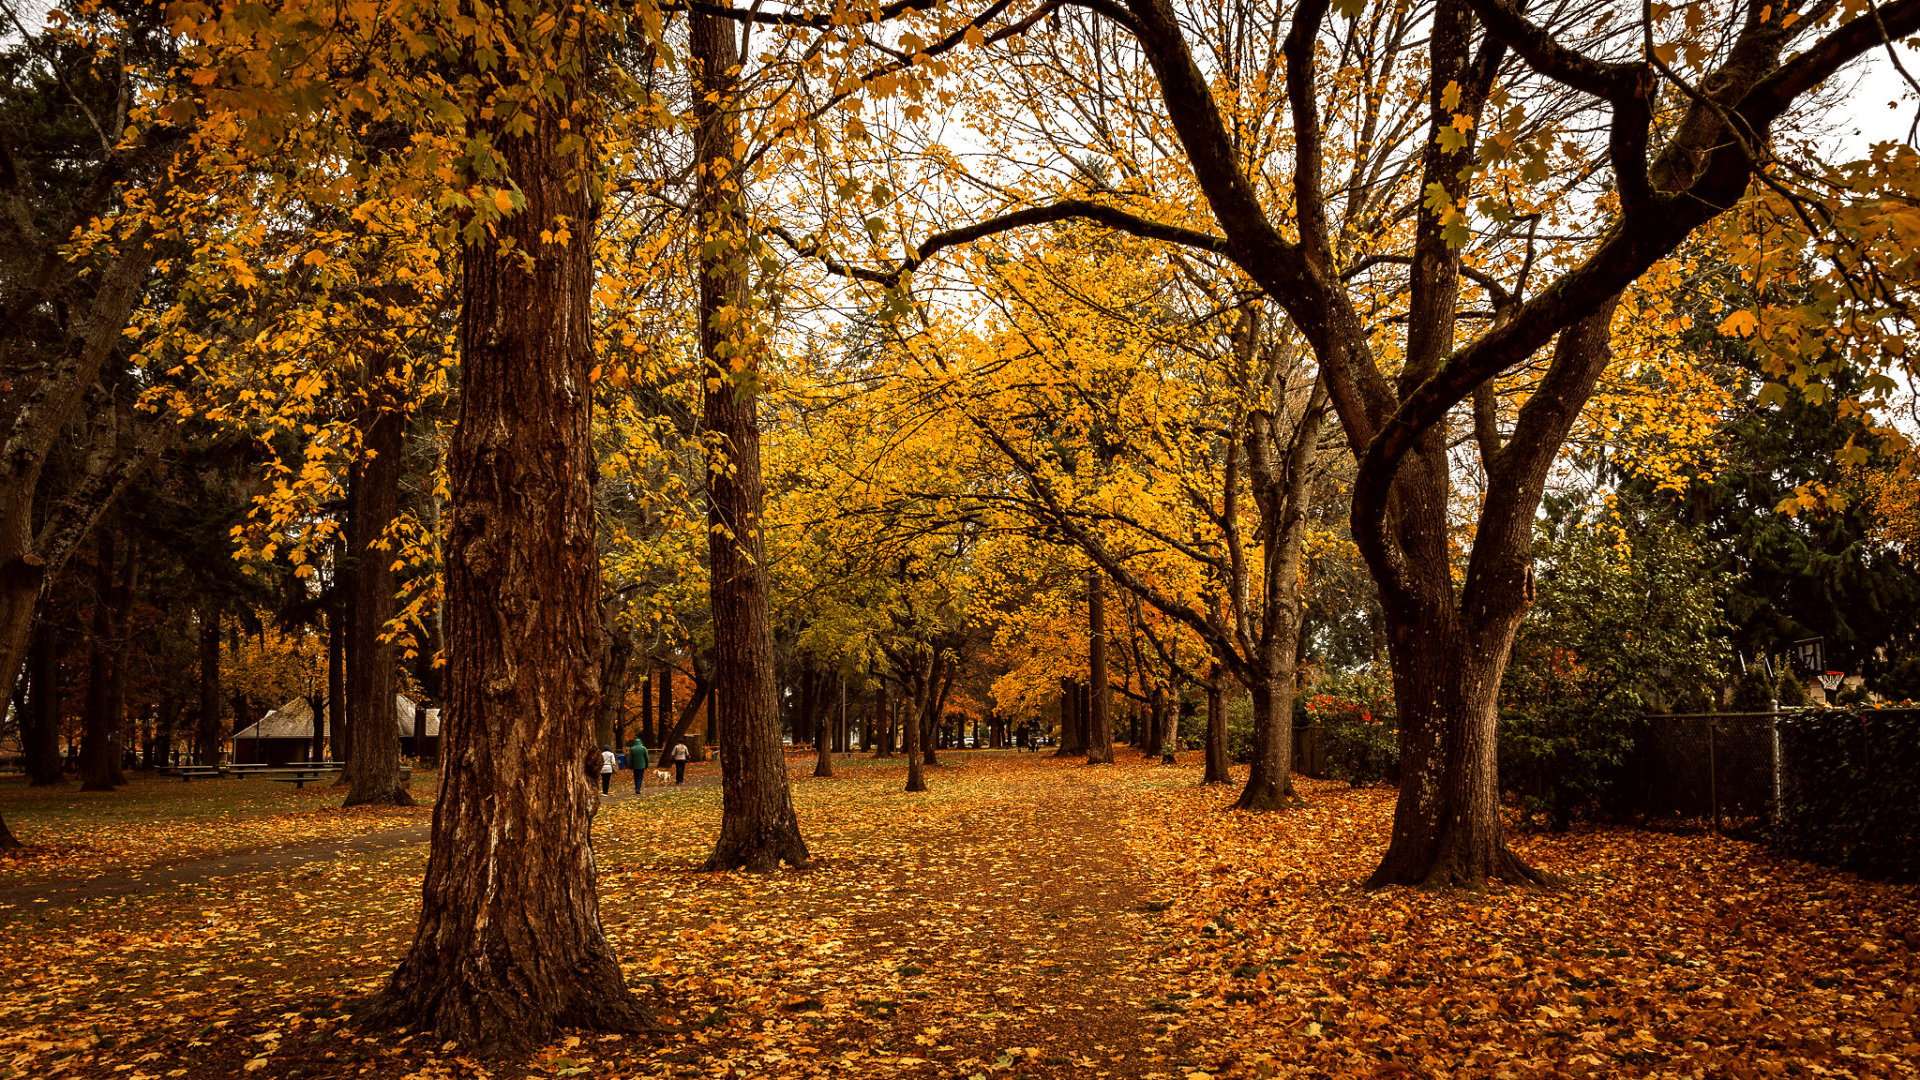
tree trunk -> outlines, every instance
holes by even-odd
[[[1166,698],[1163,686],[1156,681],[1150,689],[1146,728],[1142,749],[1144,757],[1162,756],[1163,751],[1166,720]]]
[[[1464,581],[1456,594],[1448,558],[1450,487],[1445,426],[1428,430],[1399,465],[1393,484],[1392,513],[1386,521],[1402,554],[1398,569],[1377,563],[1382,554],[1371,544],[1362,546],[1377,580],[1395,583],[1381,591],[1400,722],[1401,777],[1390,846],[1368,884],[1479,888],[1495,878],[1532,886],[1551,884],[1551,877],[1529,866],[1509,849],[1500,817],[1496,743],[1498,693],[1515,634],[1533,598],[1532,542],[1534,521],[1555,455],[1610,360],[1610,326],[1615,300],[1558,336],[1552,368],[1554,383],[1535,392],[1507,445],[1489,449],[1487,486]],[[1360,520],[1356,501],[1355,533],[1381,523]]]
[[[653,716],[654,686],[654,677],[650,672],[642,676],[641,709],[639,724],[639,737],[643,744],[658,750],[659,745],[655,740]]]
[[[1250,751],[1250,770],[1248,782],[1235,805],[1237,809],[1260,811],[1285,809],[1292,797],[1290,778],[1291,752],[1290,708],[1286,719],[1281,719],[1276,708],[1276,684],[1270,680],[1257,680],[1249,690],[1253,713],[1253,727]]]
[[[170,695],[162,699],[156,726],[156,749],[154,763],[156,767],[167,767],[173,764],[173,745],[183,704],[175,697]]]
[[[1063,677],[1059,680],[1062,688],[1061,701],[1061,738],[1054,757],[1078,757],[1084,755],[1086,751],[1084,738],[1085,726],[1081,719],[1081,687],[1077,680]]]
[[[345,606],[338,598],[327,607],[328,640],[327,689],[325,699],[324,733],[331,743],[331,756],[334,761],[343,762],[347,760],[349,740],[345,720],[347,694],[346,687],[346,629]],[[316,715],[316,731],[322,730],[322,719]]]
[[[667,664],[662,664],[659,669],[658,690],[658,706],[656,721],[661,749],[672,746],[670,739],[675,740],[684,736],[685,724],[674,726],[673,711],[673,668]]]
[[[1230,766],[1227,742],[1227,722],[1224,689],[1225,669],[1217,660],[1212,666],[1206,688],[1208,711],[1204,784],[1231,783]]]
[[[843,726],[846,712],[846,679],[842,676],[837,679],[837,696],[833,716],[824,723],[828,735],[823,739],[816,738],[816,763],[814,777],[833,777],[833,754],[839,732]]]
[[[740,57],[735,23],[723,16],[692,15],[690,49],[699,89],[695,95],[696,210],[703,244],[699,273],[705,424],[715,441],[708,466],[710,581],[715,642],[714,676],[722,753],[723,812],[720,836],[705,868],[769,871],[783,862],[802,868],[809,857],[792,806],[778,722],[763,526],[764,492],[757,413],[758,359],[764,347],[753,324],[746,266],[750,257],[734,147],[740,135],[735,95]]]
[[[114,609],[119,591],[117,581],[117,550],[112,529],[100,529],[95,571],[95,586],[89,645],[88,682],[83,711],[83,730],[81,760],[82,790],[113,790],[118,766],[114,753],[114,737],[120,722],[113,689],[119,649],[118,632],[119,613]]]
[[[397,513],[403,439],[403,416],[381,399],[384,370],[377,364],[371,378],[369,412],[364,421],[362,455],[356,464],[349,527],[352,568],[352,614],[349,620],[347,714],[352,733],[353,753],[343,773],[349,787],[342,805],[414,805],[406,785],[399,780],[400,747],[397,710],[398,656],[394,646],[379,639],[395,611],[397,586],[390,553],[381,549],[386,533]]]
[[[1089,764],[1112,763],[1114,759],[1110,715],[1110,690],[1107,670],[1103,580],[1097,571],[1087,571],[1088,600],[1089,672],[1090,707],[1087,711],[1086,753]]]
[[[199,641],[200,695],[195,745],[198,764],[214,765],[219,763],[220,747],[224,736],[221,712],[220,661],[220,629],[221,613],[217,600],[210,600],[200,613]]]
[[[1155,704],[1162,717],[1159,734],[1163,764],[1177,764],[1176,755],[1179,749],[1180,725],[1181,715],[1184,705],[1184,694],[1180,695],[1182,699],[1171,703],[1167,702],[1163,687],[1155,686]]]
[[[892,747],[893,743],[890,696],[886,682],[883,677],[879,683],[872,724],[874,730],[869,736],[869,741],[872,745],[872,757],[880,759],[893,757]]]
[[[712,688],[710,681],[696,674],[693,694],[682,708],[677,721],[669,728],[662,723],[661,747],[663,751],[686,739],[693,721],[710,699]],[[662,707],[671,707],[670,682],[663,688]],[[701,740],[690,740],[689,745],[690,753]]]
[[[523,205],[470,237],[462,249],[460,412],[447,458],[451,495],[445,555],[447,650],[443,769],[416,937],[388,985],[365,1013],[372,1024],[418,1027],[486,1053],[523,1053],[550,1042],[563,1027],[635,1032],[652,1023],[628,988],[599,920],[590,826],[599,798],[583,769],[599,701],[599,562],[595,538],[590,373],[593,221],[591,138],[581,138],[592,22],[583,9],[547,1],[533,6],[551,34],[536,37],[516,64],[554,64],[541,93],[516,84],[511,104],[474,121],[495,150]]]
[[[621,726],[633,649],[632,637],[624,633],[614,632],[609,628],[609,642],[603,664],[603,701],[595,733],[602,746],[617,747],[620,741],[617,728]]]
[[[31,787],[53,786],[63,782],[59,740],[60,700],[59,630],[43,617],[33,630],[29,656],[30,676],[29,709],[22,722],[22,745],[25,768]]]
[[[933,693],[931,679],[923,679],[917,672],[914,680],[922,685],[916,687],[912,711],[900,721],[904,729],[906,745],[905,754],[908,765],[908,775],[905,788],[906,792],[923,792],[927,790],[924,775],[924,758],[921,745],[924,735],[926,703]]]

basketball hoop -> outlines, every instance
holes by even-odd
[[[1844,672],[1838,671],[1828,671],[1819,676],[1819,680],[1823,688],[1830,692],[1836,690],[1841,684],[1844,678]]]

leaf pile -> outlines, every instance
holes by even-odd
[[[411,933],[426,849],[416,846],[4,919],[10,947],[0,959],[0,1080],[35,1077],[209,1080],[254,1077],[446,1080],[487,1077],[1066,1078],[1705,1076],[1912,1076],[1920,896],[1713,838],[1602,831],[1523,839],[1527,856],[1574,879],[1565,891],[1459,896],[1358,888],[1385,840],[1392,794],[1305,781],[1306,807],[1279,817],[1222,812],[1230,792],[1198,787],[1198,766],[1093,768],[1029,755],[971,754],[931,771],[931,793],[905,796],[898,763],[846,769],[833,780],[796,779],[795,800],[819,862],[809,873],[698,874],[719,818],[718,790],[688,787],[607,805],[595,826],[604,922],[635,987],[679,1031],[655,1040],[577,1033],[524,1061],[477,1063],[421,1034],[367,1033],[350,1022],[358,1001],[386,978]]]

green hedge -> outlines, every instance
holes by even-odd
[[[1769,836],[1775,846],[1794,855],[1872,876],[1901,881],[1920,881],[1920,710],[1817,709],[1780,719],[1782,782],[1780,816]]]

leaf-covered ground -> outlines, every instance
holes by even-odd
[[[11,828],[32,849],[21,857],[0,859],[0,889],[56,879],[65,880],[124,875],[190,859],[254,850],[264,846],[349,838],[377,829],[427,823],[431,807],[339,809],[341,794],[327,783],[296,786],[265,779],[213,779],[184,782],[176,778],[135,777],[127,787],[114,792],[81,792],[76,785],[34,789],[15,776],[0,783],[0,810]],[[415,773],[409,787],[416,801],[430,802],[437,780],[436,773]]]
[[[818,863],[811,872],[760,876],[695,873],[718,822],[719,791],[705,786],[609,803],[596,826],[605,920],[633,981],[680,1032],[654,1041],[581,1034],[523,1062],[474,1064],[420,1036],[365,1035],[349,1023],[355,1002],[390,971],[410,929],[426,850],[419,844],[289,868],[230,874],[56,910],[0,909],[0,1077],[624,1077],[1161,1077],[1910,1076],[1919,1057],[1920,894],[1797,864],[1735,841],[1614,831],[1523,839],[1528,856],[1574,880],[1563,892],[1457,896],[1357,887],[1383,843],[1392,795],[1307,782],[1305,809],[1265,818],[1220,811],[1228,793],[1197,787],[1197,770],[1132,763],[1100,769],[1028,755],[976,753],[932,772],[929,795],[900,794],[898,763],[845,768],[835,780],[796,779],[795,797]]]

